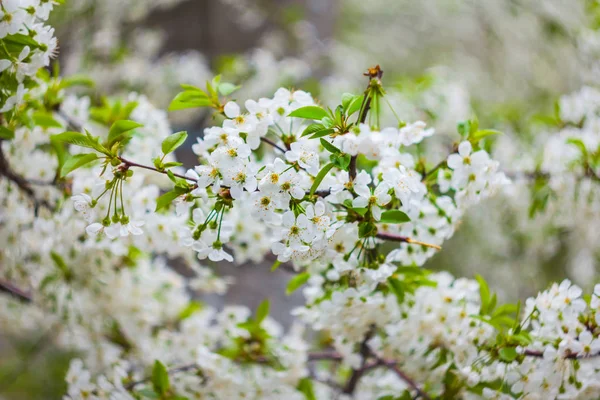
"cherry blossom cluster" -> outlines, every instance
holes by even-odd
[[[5,0],[0,5],[0,76],[2,84],[0,91],[0,112],[5,113],[13,110],[21,105],[28,90],[35,85],[35,76],[41,68],[48,66],[57,46],[57,41],[54,35],[54,29],[44,22],[49,18],[49,14],[56,2],[52,0],[27,1],[23,0]],[[3,132],[3,137],[7,135]]]
[[[165,112],[155,108],[145,96],[136,93],[102,100],[74,94],[68,89],[83,82],[35,71],[37,87],[29,92],[16,119],[11,109],[0,113],[0,132],[11,131],[0,139],[0,325],[15,336],[33,330],[56,344],[79,353],[67,373],[67,399],[213,398],[246,399],[458,398],[475,399],[597,398],[600,394],[600,284],[589,297],[568,279],[519,304],[502,304],[483,279],[456,278],[446,272],[433,273],[422,266],[444,245],[473,207],[511,183],[487,150],[489,137],[500,132],[480,128],[476,118],[458,123],[458,139],[437,159],[423,153],[422,144],[440,139],[424,121],[403,122],[391,106],[394,124],[380,124],[387,102],[382,70],[377,66],[366,71],[367,88],[360,94],[344,93],[336,107],[325,107],[308,92],[279,88],[272,97],[238,102],[232,99],[238,87],[215,76],[204,88],[186,84],[170,105],[174,110],[207,108],[218,122],[192,145],[198,164],[186,171],[173,154],[188,139],[187,132],[172,132]],[[532,171],[540,202],[545,192],[585,195],[585,204],[593,203],[598,177],[597,117],[600,95],[591,88],[560,101],[559,133],[548,140],[540,169]],[[269,300],[255,308],[229,305],[219,310],[195,300],[191,291],[223,294],[230,283],[203,263],[261,261],[270,254],[277,260],[273,266],[292,272],[287,293],[301,288],[305,303],[292,312],[298,319],[287,332],[269,315]],[[21,11],[8,1],[1,2],[5,23]],[[193,276],[185,279],[172,264],[178,258]]]

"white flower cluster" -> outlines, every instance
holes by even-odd
[[[54,35],[54,29],[44,23],[48,19],[50,11],[56,3],[52,0],[4,0],[0,5],[0,76],[2,80],[2,87],[0,91],[0,112],[6,113],[21,105],[28,90],[32,84],[39,69],[48,66],[57,46],[57,41]]]

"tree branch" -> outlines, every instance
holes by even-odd
[[[287,150],[281,147],[271,140],[265,137],[261,137],[260,140],[265,143],[268,144],[274,148],[285,154]]]
[[[5,280],[0,279],[0,291],[7,293],[12,296],[23,302],[28,303],[32,302],[32,295],[16,286],[10,282]]]
[[[383,240],[397,242],[402,242],[412,244],[419,245],[431,248],[438,250],[441,250],[441,246],[433,244],[423,242],[415,240],[405,236],[396,235],[388,233],[377,233],[376,237]]]
[[[31,199],[34,204],[34,212],[36,216],[41,205],[51,211],[55,208],[44,199],[38,199],[28,180],[14,171],[9,164],[6,158],[1,145],[2,141],[0,139],[0,176],[3,176],[13,183],[17,185],[17,187]]]

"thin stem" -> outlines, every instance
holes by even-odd
[[[271,140],[265,137],[261,137],[260,140],[265,143],[269,145],[283,153],[287,152],[286,151],[286,150]]]
[[[19,300],[27,303],[32,302],[33,299],[31,294],[20,288],[8,281],[0,279],[0,291],[6,292],[14,297]]]
[[[433,244],[423,242],[415,240],[405,236],[396,235],[387,233],[377,233],[376,237],[383,240],[398,242],[402,242],[406,243],[419,245],[431,248],[438,250],[441,250],[441,246]]]
[[[125,216],[125,211],[123,196],[123,185],[124,179],[120,180],[120,193],[121,211],[121,215],[124,216]]]
[[[432,400],[424,391],[422,391],[413,379],[411,378],[399,368],[396,362],[392,361],[388,361],[381,358],[374,353],[375,352],[370,351],[370,352],[376,360],[379,365],[386,367],[392,371],[401,379],[413,390],[417,393],[418,397],[421,397],[426,400]]]
[[[429,171],[428,172],[424,172],[422,180],[423,181],[429,176],[431,175],[439,169],[445,166],[447,161],[445,159],[441,161],[434,167]]]
[[[129,167],[136,167],[153,171],[163,174],[167,175],[167,170],[160,170],[154,167],[141,164],[128,160],[120,156],[119,155],[118,159]],[[197,182],[197,180],[193,178],[188,177],[184,175],[173,173],[174,176],[190,181],[195,182]]]

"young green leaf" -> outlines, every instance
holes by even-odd
[[[351,116],[352,115],[356,112],[360,110],[362,103],[363,105],[364,95],[357,95],[348,106],[347,110],[346,111],[347,116]]]
[[[475,277],[479,284],[480,292],[480,297],[481,305],[480,314],[484,315],[487,311],[490,301],[491,296],[488,284],[481,275],[477,274]]]
[[[478,130],[471,134],[469,138],[471,142],[476,143],[489,136],[490,136],[503,133],[501,131],[489,129],[485,129],[487,130]]]
[[[257,308],[255,316],[255,320],[257,324],[259,324],[268,316],[270,307],[270,304],[268,299],[264,299]]]
[[[181,131],[168,136],[163,141],[161,147],[162,151],[165,155],[171,153],[183,144],[187,138],[187,132]]]
[[[402,282],[396,278],[392,277],[391,277],[387,280],[390,290],[393,292],[396,297],[398,304],[402,304],[404,302],[405,294],[405,290],[404,290]]]
[[[176,198],[180,196],[180,194],[175,191],[169,191],[158,197],[155,212],[160,210],[160,209],[168,207]]]
[[[335,130],[332,128],[328,128],[321,130],[314,133],[310,138],[310,139],[314,139],[319,138],[330,135],[330,134],[334,133]]]
[[[505,347],[499,350],[499,355],[501,360],[509,363],[513,361],[517,358],[518,354],[515,348],[513,347]]]
[[[411,221],[410,220],[409,216],[403,212],[399,210],[390,210],[382,212],[381,218],[379,222],[383,223],[394,224],[398,224],[403,223]]]
[[[94,153],[88,153],[84,154],[76,154],[65,160],[60,172],[60,176],[63,177],[75,170],[97,159],[99,157]]]
[[[128,133],[135,129],[144,126],[137,122],[129,120],[120,120],[115,122],[114,122],[109,131],[107,141],[109,148],[113,144],[124,139]]]
[[[166,368],[160,361],[156,360],[153,367],[152,374],[152,385],[155,392],[162,396],[166,394],[170,390],[170,385],[168,372]]]
[[[37,112],[32,115],[35,124],[43,128],[60,128],[63,126],[59,122],[54,119],[51,113]]]
[[[219,84],[218,89],[219,93],[223,96],[227,96],[239,89],[241,87],[227,82],[223,82]]]
[[[163,168],[170,168],[179,166],[183,166],[183,163],[179,162],[167,162],[162,165]]]
[[[333,163],[329,163],[322,168],[317,175],[310,190],[310,194],[313,195],[318,188],[320,184],[327,174],[331,169],[334,165]]]
[[[177,94],[170,104],[168,110],[170,111],[174,111],[191,108],[204,107],[210,107],[212,103],[208,96],[205,92],[198,88],[192,87],[185,85],[186,91]]]
[[[316,400],[316,396],[314,392],[313,384],[311,379],[307,377],[301,379],[300,380],[297,387],[298,391],[305,395],[306,400]]]
[[[288,283],[286,290],[286,295],[290,295],[292,293],[307,282],[310,277],[310,275],[307,271],[303,273],[299,274],[292,278]]]
[[[334,146],[334,145],[323,139],[320,139],[320,142],[323,147],[331,153],[336,154],[342,153],[341,152],[341,150]]]
[[[276,259],[271,268],[271,271],[273,271],[277,270],[282,263],[281,261],[277,260]]]
[[[309,125],[308,125],[303,132],[301,136],[303,137],[309,135],[310,135],[316,132],[326,129],[322,124],[314,123]]]
[[[330,159],[331,162],[337,167],[342,170],[348,171],[350,163],[351,163],[351,156],[348,154],[340,153],[342,154],[331,154]]]
[[[4,139],[8,140],[13,139],[15,135],[13,131],[6,127],[0,125],[0,139]]]
[[[289,114],[288,116],[291,117],[303,118],[307,119],[320,120],[328,115],[327,111],[322,108],[318,106],[306,106],[297,109]]]

